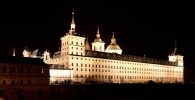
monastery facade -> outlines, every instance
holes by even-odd
[[[74,12],[72,12],[72,21],[70,26],[70,30],[61,38],[61,50],[57,52],[56,51],[52,57],[50,57],[50,52],[46,51],[43,54],[43,59],[46,64],[60,65],[58,66],[53,66],[50,70],[50,83],[62,82],[65,80],[69,79],[75,82],[91,82],[126,83],[142,83],[150,81],[166,83],[172,83],[179,82],[183,83],[184,79],[183,80],[184,70],[184,66],[183,55],[176,55],[176,47],[172,54],[168,56],[169,59],[164,61],[164,60],[153,59],[146,57],[142,57],[122,54],[122,50],[116,41],[114,34],[112,35],[111,42],[109,46],[105,48],[105,43],[102,39],[98,28],[97,32],[96,37],[92,43],[91,42],[92,47],[90,47],[89,43],[85,37],[78,34],[75,29]]]

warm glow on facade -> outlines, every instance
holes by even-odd
[[[50,64],[54,64],[63,65],[65,69],[50,69],[50,83],[54,83],[57,81],[61,81],[65,80],[70,79],[75,82],[102,82],[125,83],[142,83],[150,81],[167,83],[184,82],[183,75],[184,71],[183,62],[183,56],[177,55],[169,55],[169,61],[158,60],[144,57],[140,57],[128,55],[123,55],[120,46],[116,42],[116,40],[113,33],[110,45],[105,49],[105,43],[101,39],[99,31],[99,28],[95,39],[92,44],[92,50],[87,50],[85,47],[86,44],[85,37],[77,35],[72,29],[75,28],[74,18],[71,23],[71,28],[69,32],[65,36],[61,37],[61,51],[56,52],[51,58],[50,53],[47,51],[44,52],[43,57],[45,63]],[[74,17],[74,12],[72,16]],[[70,70],[65,70],[68,68]]]

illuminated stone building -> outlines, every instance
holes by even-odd
[[[50,53],[46,50],[43,54],[44,63],[51,64],[63,65],[62,70],[67,69],[73,73],[64,75],[64,77],[71,77],[70,79],[75,82],[100,82],[123,83],[142,83],[150,81],[168,83],[183,82],[184,67],[183,64],[184,63],[182,55],[176,55],[176,47],[174,53],[168,56],[169,60],[161,60],[144,57],[135,56],[122,54],[122,50],[116,41],[114,33],[113,34],[110,45],[105,49],[105,43],[102,39],[99,30],[99,26],[97,32],[96,37],[92,43],[92,47],[90,47],[89,43],[85,37],[78,34],[75,30],[74,12],[72,12],[72,21],[70,26],[70,30],[61,38],[61,50],[55,53],[54,53],[53,57],[50,57]],[[55,76],[60,73],[54,71],[49,73]],[[57,80],[57,77],[52,80]]]

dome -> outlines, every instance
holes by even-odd
[[[114,33],[111,40],[111,44],[105,49],[108,50],[121,50],[120,46],[116,43],[116,38],[115,40]]]
[[[118,46],[120,45],[115,44],[111,44],[105,49],[110,50],[120,50],[122,49]]]

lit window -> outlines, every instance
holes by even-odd
[[[42,67],[41,73],[43,74],[44,70],[43,72],[43,68]]]

